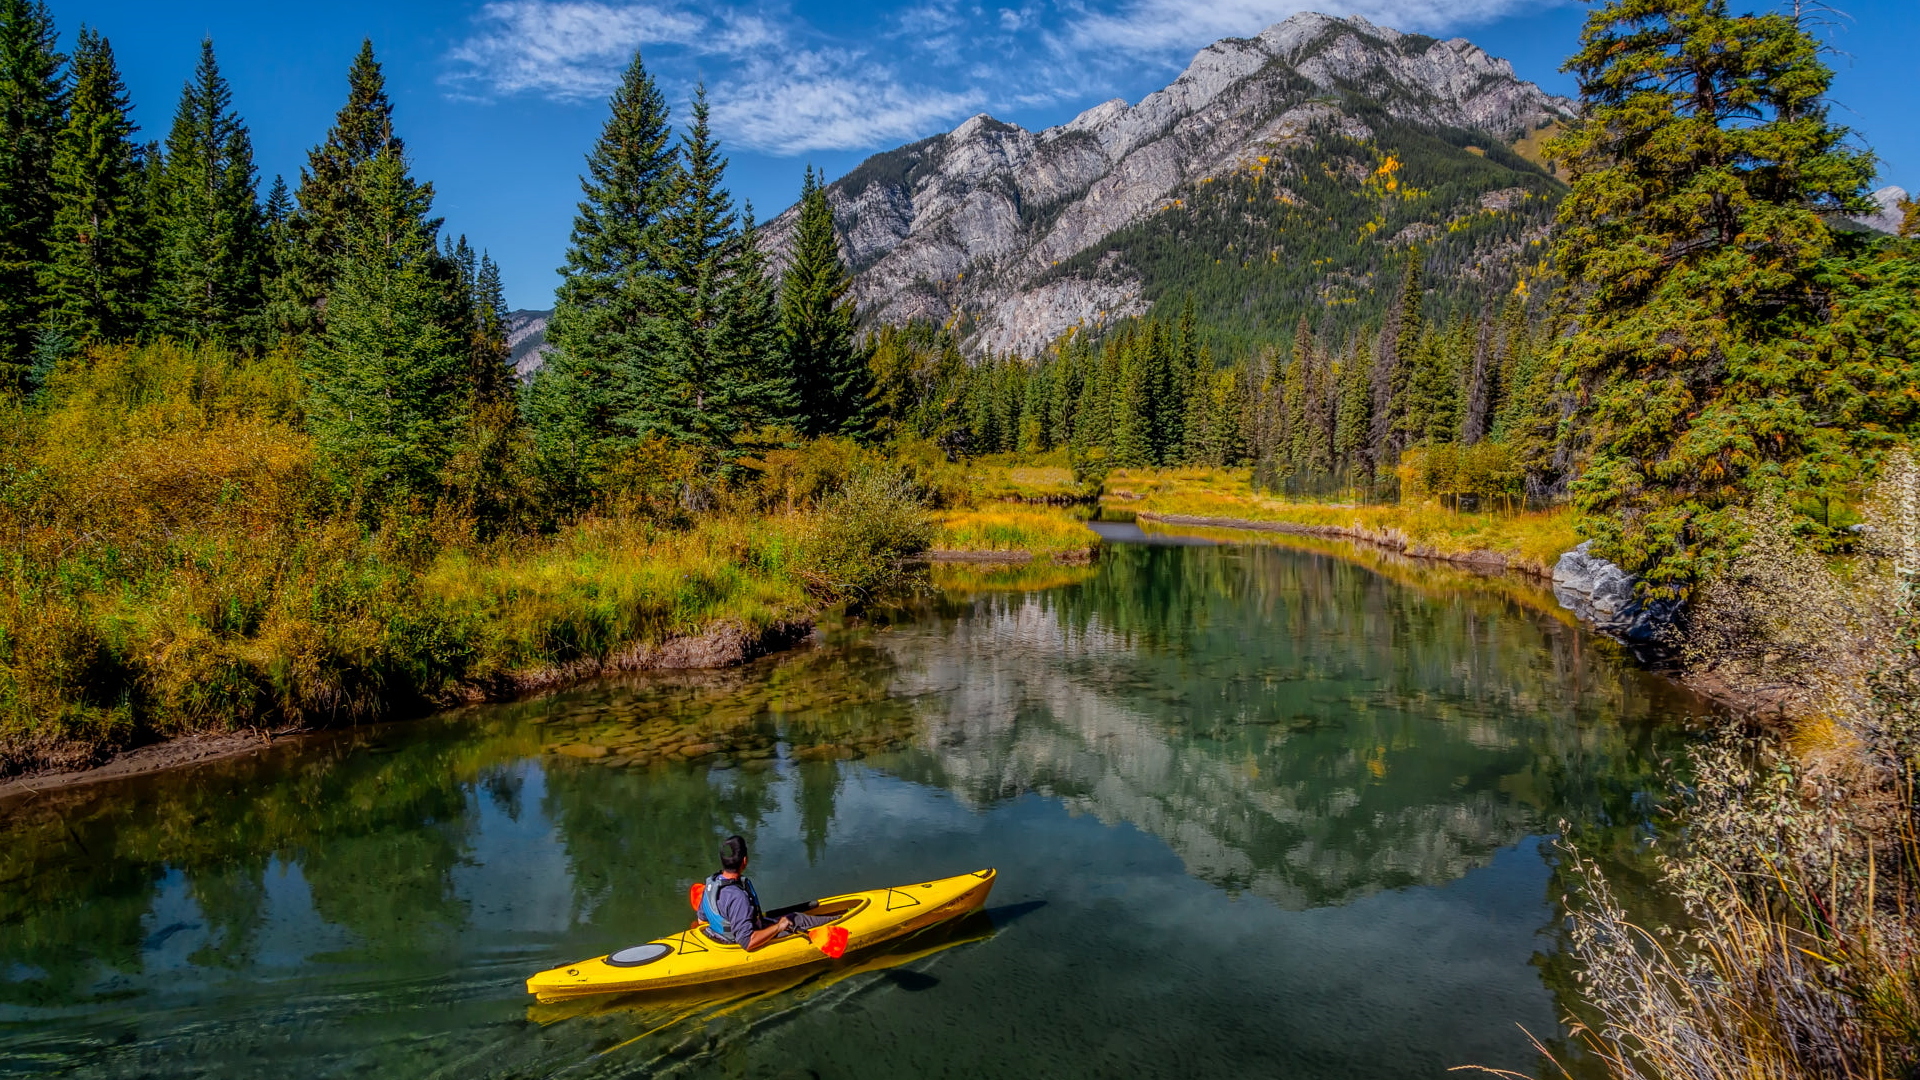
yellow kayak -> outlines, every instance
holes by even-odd
[[[677,988],[771,973],[830,959],[815,942],[827,940],[829,930],[844,930],[844,949],[855,951],[889,941],[981,908],[991,890],[996,872],[993,868],[924,883],[852,893],[819,900],[801,910],[810,916],[831,916],[831,921],[807,935],[791,934],[750,953],[733,943],[720,943],[698,927],[607,955],[538,973],[527,980],[527,991],[546,1003],[591,995]]]

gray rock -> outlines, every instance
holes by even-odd
[[[1461,39],[1438,41],[1377,26],[1365,20],[1306,13],[1277,24],[1255,38],[1222,40],[1201,50],[1175,82],[1130,106],[1117,98],[1092,107],[1065,124],[1036,133],[980,114],[951,131],[874,157],[827,188],[847,260],[856,273],[853,296],[864,317],[893,322],[921,318],[968,327],[967,349],[1036,352],[1068,330],[1141,313],[1141,281],[1124,265],[1098,275],[1056,276],[1057,265],[1097,247],[1117,231],[1166,209],[1185,186],[1252,167],[1260,158],[1331,132],[1360,140],[1373,136],[1369,126],[1347,109],[1343,95],[1357,90],[1398,120],[1482,130],[1507,141],[1574,112],[1574,103],[1517,78],[1510,64]],[[766,224],[761,238],[776,270],[783,265],[798,221],[795,207]]]
[[[1671,601],[1645,601],[1636,595],[1636,579],[1615,564],[1590,554],[1591,541],[1586,541],[1561,556],[1553,569],[1553,591],[1558,602],[1592,627],[1630,645],[1660,645],[1663,640],[1663,631],[1674,622],[1679,606]]]

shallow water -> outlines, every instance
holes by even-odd
[[[604,682],[543,699],[305,741],[248,758],[47,797],[8,809],[0,861],[0,1072],[100,1076],[822,1076],[1190,1076],[1203,1069],[1289,1077],[1438,1077],[1461,1063],[1540,1071],[1521,1027],[1551,1040],[1568,1003],[1555,902],[1566,886],[1548,839],[1563,819],[1603,857],[1642,843],[1676,719],[1699,706],[1552,615],[1456,574],[1356,563],[1289,545],[1196,547],[1116,544],[1090,568],[977,580],[747,669]],[[768,904],[997,866],[1001,874],[984,918],[801,978],[683,999],[627,998],[557,1009],[530,1005],[525,975],[683,927],[687,885],[706,874],[718,839],[737,830],[754,841],[752,874]]]

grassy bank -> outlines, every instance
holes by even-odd
[[[1387,544],[1414,554],[1445,558],[1465,558],[1485,551],[1505,558],[1508,566],[1537,574],[1547,574],[1560,555],[1580,543],[1570,512],[1562,510],[1516,513],[1461,513],[1436,505],[1349,505],[1293,501],[1254,490],[1248,470],[1180,469],[1155,471],[1117,470],[1108,477],[1103,505],[1150,514],[1290,524]]]
[[[560,673],[649,663],[648,651],[672,640],[721,633],[736,652],[759,635],[880,585],[901,552],[923,547],[930,536],[920,493],[852,450],[835,447],[796,498],[789,469],[764,469],[702,496],[709,505],[689,512],[668,483],[638,483],[558,525],[537,526],[537,509],[485,519],[474,504],[528,498],[511,462],[463,448],[436,502],[369,510],[329,481],[303,428],[296,357],[280,354],[254,359],[164,346],[104,350],[62,374],[42,400],[0,404],[0,522],[10,552],[0,584],[0,773],[88,762],[115,748],[187,732],[360,722],[458,699],[512,693]]]
[[[1007,503],[989,504],[951,510],[936,514],[937,533],[931,549],[937,552],[957,552],[1028,553],[1037,558],[1084,558],[1098,539],[1086,526],[1083,515],[1077,516],[1064,507]]]

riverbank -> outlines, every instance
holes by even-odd
[[[477,700],[497,700],[607,671],[730,661],[792,636],[825,606],[860,598],[892,581],[901,555],[925,549],[932,536],[927,507],[939,479],[840,439],[772,452],[730,481],[689,451],[645,442],[613,461],[591,499],[542,474],[533,452],[477,415],[428,496],[380,502],[344,485],[304,423],[300,357],[283,351],[257,357],[160,345],[96,350],[35,399],[0,399],[0,526],[11,556],[0,581],[0,777],[74,771],[177,736],[351,726]]]
[[[935,537],[927,553],[930,562],[1020,563],[1044,559],[1062,563],[1085,563],[1091,559],[1099,537],[1086,527],[1084,512],[1078,515],[1064,506],[1002,502],[935,513]]]
[[[1248,469],[1179,469],[1156,471],[1118,470],[1109,476],[1102,506],[1131,511],[1147,520],[1211,527],[1226,527],[1358,540],[1412,556],[1551,578],[1554,563],[1582,540],[1568,510],[1511,513],[1463,513],[1431,505],[1364,505],[1291,501],[1254,490]]]

